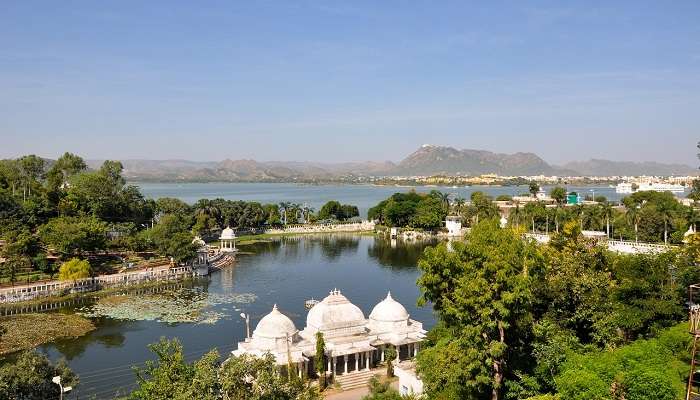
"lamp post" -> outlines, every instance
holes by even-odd
[[[58,385],[60,390],[60,395],[59,400],[63,400],[63,394],[68,392],[72,390],[72,387],[70,386],[63,387],[61,382],[61,378],[60,376],[56,376],[52,378],[52,382]]]
[[[245,321],[246,325],[246,339],[249,339],[250,337],[250,315],[245,313],[240,313],[241,318]]]

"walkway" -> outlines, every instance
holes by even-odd
[[[324,396],[326,400],[359,400],[363,397],[370,393],[367,387],[344,391],[339,393],[335,392]],[[391,383],[391,387],[398,391],[399,388],[397,379]]]

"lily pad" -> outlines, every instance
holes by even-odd
[[[106,317],[115,319],[136,321],[149,320],[167,323],[184,323],[213,324],[221,319],[231,316],[225,313],[227,308],[215,309],[217,305],[232,304],[244,304],[254,302],[257,298],[253,293],[232,294],[210,294],[199,289],[185,288],[172,291],[166,291],[154,294],[138,295],[117,295],[101,298],[95,304],[78,309],[79,314],[89,318]]]

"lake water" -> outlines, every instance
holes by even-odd
[[[366,217],[367,210],[396,192],[406,192],[413,189],[419,192],[427,192],[438,190],[468,199],[473,192],[482,191],[494,197],[501,195],[516,195],[528,193],[528,186],[490,186],[448,187],[421,186],[411,187],[360,185],[315,185],[284,183],[135,183],[147,198],[171,197],[178,198],[190,204],[202,198],[210,199],[221,198],[232,200],[256,201],[263,203],[278,203],[284,201],[302,204],[306,203],[317,210],[327,201],[334,200],[358,206],[361,216]],[[616,193],[614,188],[606,186],[567,186],[567,190],[586,195],[592,194],[605,196],[609,200],[618,201],[622,196]],[[545,186],[544,190],[549,192],[551,186]]]
[[[218,322],[205,324],[185,323],[170,324],[154,321],[123,321],[104,317],[96,319],[99,329],[84,337],[43,346],[38,349],[53,359],[66,358],[70,366],[81,376],[81,383],[76,389],[76,394],[83,398],[111,398],[118,392],[133,388],[135,380],[131,365],[140,364],[154,356],[147,349],[148,344],[158,341],[160,337],[177,338],[183,343],[188,360],[192,360],[215,347],[224,355],[234,349],[234,345],[245,337],[245,324],[238,314],[242,311],[252,314],[251,329],[275,304],[294,321],[297,329],[303,329],[307,312],[304,307],[304,301],[310,298],[323,299],[331,289],[337,288],[368,315],[374,305],[383,299],[388,291],[407,308],[412,318],[423,322],[426,328],[430,328],[435,321],[430,307],[417,307],[416,303],[419,293],[416,283],[419,273],[415,262],[428,243],[406,244],[399,242],[393,245],[385,239],[359,235],[321,235],[313,236],[285,237],[244,246],[235,265],[214,273],[209,280],[196,285],[213,296],[253,293],[257,298],[254,302],[245,304],[222,304],[211,306],[209,310],[219,315]]]

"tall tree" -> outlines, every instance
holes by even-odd
[[[510,229],[501,229],[496,220],[486,220],[475,226],[464,243],[454,244],[450,252],[444,244],[426,250],[423,258],[419,262],[419,267],[423,273],[418,282],[421,291],[420,304],[432,303],[446,329],[446,334],[418,355],[419,371],[423,372],[428,393],[451,393],[463,398],[488,391],[492,400],[501,399],[505,376],[509,373],[509,356],[517,353],[521,344],[518,332],[523,322],[530,319],[532,299],[531,286],[540,269],[540,257],[534,244],[522,240],[516,232]],[[456,354],[461,354],[459,363],[452,368],[435,371],[435,362],[445,362]]]
[[[45,355],[33,352],[27,352],[19,354],[15,361],[7,362],[0,367],[0,398],[5,399],[40,400],[59,399],[59,386],[52,382],[53,377],[60,376],[62,383],[66,386],[71,386],[75,387],[78,383],[78,378],[62,360],[54,365]]]

